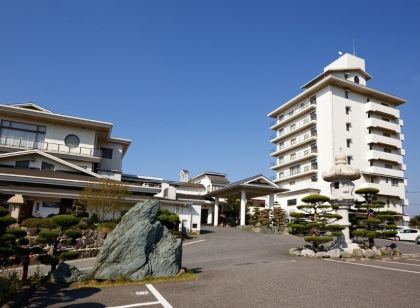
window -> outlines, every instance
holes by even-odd
[[[113,154],[113,150],[108,148],[101,148],[102,156],[102,158],[111,159],[112,159]]]
[[[310,97],[310,101],[309,99],[310,103],[311,104],[316,104],[316,96],[314,96]]]
[[[296,206],[297,204],[297,199],[291,199],[287,200],[287,206]]]
[[[15,164],[15,168],[22,169],[29,169],[30,167],[30,160],[23,160],[19,161],[16,161]]]
[[[303,109],[305,107],[305,103],[301,103],[299,106],[300,109]]]
[[[317,182],[318,178],[317,175],[315,175],[311,177],[311,181],[313,182]]]
[[[369,147],[370,150],[374,149],[373,148],[372,144],[370,144]]]
[[[372,134],[372,129],[369,128],[368,133],[371,134]]]
[[[282,163],[284,160],[284,156],[280,156],[278,159],[278,163]]]
[[[346,81],[349,77],[349,73],[344,73],[344,79],[346,79]]]
[[[310,119],[312,120],[316,120],[317,119],[316,114],[316,112],[311,112],[310,115]]]
[[[373,183],[374,183],[374,178],[372,177],[370,177],[370,182]]]
[[[383,132],[383,136],[387,137],[391,137],[391,134],[389,133]]]
[[[351,107],[350,106],[346,106],[345,109],[345,111],[347,115],[350,114],[351,110]]]
[[[278,121],[282,121],[284,117],[284,115],[280,115],[278,118]]]
[[[390,119],[383,117],[382,118],[383,121],[390,122]]]
[[[289,184],[290,186],[295,185],[296,182],[294,181],[290,181]]]
[[[284,128],[280,128],[278,131],[278,135],[279,135],[283,134],[284,130]]]
[[[311,128],[311,136],[317,136],[317,129],[315,128]]]
[[[283,141],[278,144],[278,148],[280,149],[284,148],[284,142]]]
[[[41,169],[44,170],[54,170],[55,168],[56,167],[52,164],[44,161],[42,161]]]
[[[293,110],[289,112],[288,115],[290,117],[294,114],[294,110]]]
[[[296,128],[296,124],[292,124],[292,126],[291,124],[289,129],[290,131],[295,129]]]
[[[347,156],[347,164],[350,165],[351,165],[353,158],[352,156]]]
[[[292,160],[296,159],[296,153],[292,153],[291,155],[290,153],[290,160]]]
[[[373,161],[369,161],[371,167],[372,165],[373,167]]]
[[[65,141],[65,145],[71,148],[75,148],[79,146],[80,142],[80,141],[79,137],[73,134],[70,134],[66,136],[64,140]]]
[[[350,131],[351,125],[351,123],[346,123],[346,131]]]
[[[391,182],[392,186],[396,186],[396,188],[399,184],[399,180],[397,179],[391,179]]]
[[[294,175],[300,173],[300,165],[295,165],[297,166],[290,167],[289,171],[290,173],[290,175]]]
[[[278,175],[278,178],[283,178],[284,176],[284,172],[280,172]]]
[[[340,187],[339,182],[334,182],[334,187],[335,189],[339,189],[339,185]]]
[[[389,169],[393,169],[393,166],[390,164],[385,164],[385,168]]]
[[[296,138],[290,140],[290,144],[292,145],[296,143]]]
[[[2,144],[27,148],[38,148],[44,140],[45,138],[46,127],[38,125],[12,121],[6,120],[1,120],[0,126],[1,130],[1,137]]]
[[[366,99],[366,102],[370,102],[370,98],[368,96]]]
[[[350,148],[352,141],[352,139],[346,139],[346,142],[347,148]]]
[[[354,78],[354,82],[358,84],[359,84],[360,81],[358,76],[355,76]]]
[[[349,97],[349,92],[347,91],[345,91],[345,98],[348,99]]]
[[[384,152],[388,153],[392,153],[392,150],[388,148],[384,148]]]

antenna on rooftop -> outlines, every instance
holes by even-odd
[[[354,38],[352,39],[353,45],[353,55],[356,56],[355,47],[355,42]]]

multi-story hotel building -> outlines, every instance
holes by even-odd
[[[403,124],[398,107],[406,101],[402,98],[367,86],[367,81],[372,77],[365,71],[365,60],[347,53],[325,67],[322,73],[302,86],[303,91],[268,114],[274,119],[271,128],[275,133],[270,139],[275,146],[270,155],[275,158],[271,168],[276,174],[273,182],[290,191],[277,195],[276,201],[290,211],[295,209],[303,196],[314,193],[330,195],[329,183],[323,181],[321,174],[333,165],[335,154],[345,154],[349,164],[361,170],[362,178],[355,182],[356,188],[373,187],[380,190],[380,198],[387,203],[387,209],[403,213],[408,201],[405,197],[406,185],[403,142],[404,138],[401,129]]]

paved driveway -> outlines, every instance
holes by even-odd
[[[299,238],[288,235],[268,235],[244,232],[231,228],[208,228],[208,232],[195,239],[191,240],[184,245],[184,266],[199,272],[197,280],[170,282],[152,285],[160,296],[156,296],[145,286],[126,286],[120,287],[77,289],[62,289],[54,294],[46,292],[33,297],[27,306],[36,307],[49,304],[53,307],[136,307],[146,306],[155,307],[303,307],[418,307],[418,298],[420,283],[420,247],[401,242],[400,248],[414,254],[409,259],[376,261],[360,261],[338,262],[291,257],[287,254],[289,249],[301,243]]]

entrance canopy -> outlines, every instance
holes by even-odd
[[[232,198],[241,199],[240,222],[241,225],[245,225],[245,215],[247,198],[255,198],[269,195],[269,206],[271,209],[274,205],[274,194],[288,191],[288,189],[281,188],[262,174],[258,174],[258,175],[241,180],[230,184],[220,189],[211,192],[206,195],[206,197],[215,197],[215,225],[218,225],[218,214],[219,198]]]
[[[254,198],[287,191],[289,190],[281,188],[262,174],[260,174],[255,176],[244,179],[230,184],[222,188],[209,193],[205,196],[211,197],[226,198],[240,198],[242,191],[245,191],[247,197],[251,199]]]

